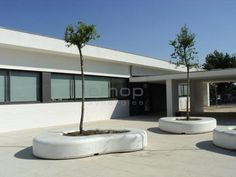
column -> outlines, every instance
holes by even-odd
[[[208,82],[204,82],[203,85],[203,92],[204,106],[209,107],[210,105],[210,96],[209,83]]]
[[[191,113],[199,113],[204,111],[204,97],[203,93],[204,88],[203,86],[203,82],[194,80],[190,82],[190,109]]]
[[[167,116],[175,116],[175,115],[178,110],[178,85],[176,81],[169,79],[170,80],[166,80],[166,100],[167,106],[166,104],[167,108]]]

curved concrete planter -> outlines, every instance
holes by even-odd
[[[222,127],[217,127],[213,132],[213,143],[217,146],[228,149],[236,150],[236,126],[226,126]]]
[[[70,132],[76,130],[59,131],[49,132],[45,134],[38,136],[33,139],[33,154],[38,157],[48,159],[63,159],[78,158],[102,154],[120,152],[125,152],[141,150],[147,145],[147,135],[145,131],[136,129],[125,129],[130,131],[125,133],[110,134],[106,134],[83,136],[63,136],[63,133]]]
[[[183,134],[195,134],[209,132],[213,131],[214,128],[216,128],[216,119],[208,117],[190,117],[193,119],[201,119],[199,120],[188,120],[190,121],[182,120],[176,120],[179,119],[185,119],[185,117],[164,117],[159,119],[159,128],[164,131],[172,133]]]

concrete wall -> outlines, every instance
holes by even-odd
[[[71,73],[80,74],[80,63],[78,57],[67,57],[58,55],[35,52],[20,50],[4,48],[0,48],[0,68],[18,69],[23,70],[43,71],[54,72]],[[128,65],[113,63],[105,62],[101,62],[90,60],[85,59],[84,64],[85,74],[98,75],[110,76],[123,77],[129,77],[129,67]]]
[[[47,103],[35,104],[26,104],[0,105],[0,132],[7,132],[17,130],[25,129],[42,127],[60,125],[67,124],[78,123],[80,119],[80,108],[81,102],[69,102],[65,103]],[[125,100],[114,100],[110,101],[91,101],[85,103],[85,112],[84,119],[85,117],[85,122],[101,120],[106,120],[111,118],[126,117],[129,115],[129,101]]]

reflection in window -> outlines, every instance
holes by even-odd
[[[74,79],[73,75],[59,74],[52,74],[51,77],[51,99],[54,100],[69,100],[74,98],[74,95],[73,86]]]
[[[5,86],[6,88],[5,83],[6,72],[2,71],[0,71],[0,102],[4,102],[5,100]]]
[[[128,83],[127,79],[121,78],[112,78],[112,87],[111,92],[112,98],[125,99],[127,99],[128,91],[129,93],[128,87]]]
[[[10,102],[15,102],[34,101],[40,101],[40,77],[39,73],[28,72],[12,71],[14,72],[10,72]]]
[[[101,77],[85,76],[85,98],[109,98],[110,96],[110,80],[109,78]],[[80,98],[82,97],[81,78],[80,76],[76,76],[75,83],[75,91],[76,98]]]
[[[187,85],[185,84],[179,84],[178,87],[178,94],[180,97],[183,96],[187,96]]]

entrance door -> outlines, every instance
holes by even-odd
[[[165,114],[166,112],[166,88],[165,84],[155,84],[137,83],[131,83],[130,86],[131,90],[130,105],[130,115],[138,115],[157,114]],[[142,89],[142,94],[136,92],[140,89]]]
[[[145,114],[150,111],[150,107],[149,90],[149,86],[148,84],[140,83],[131,83],[130,86],[131,91],[130,102],[130,115],[141,115]]]

